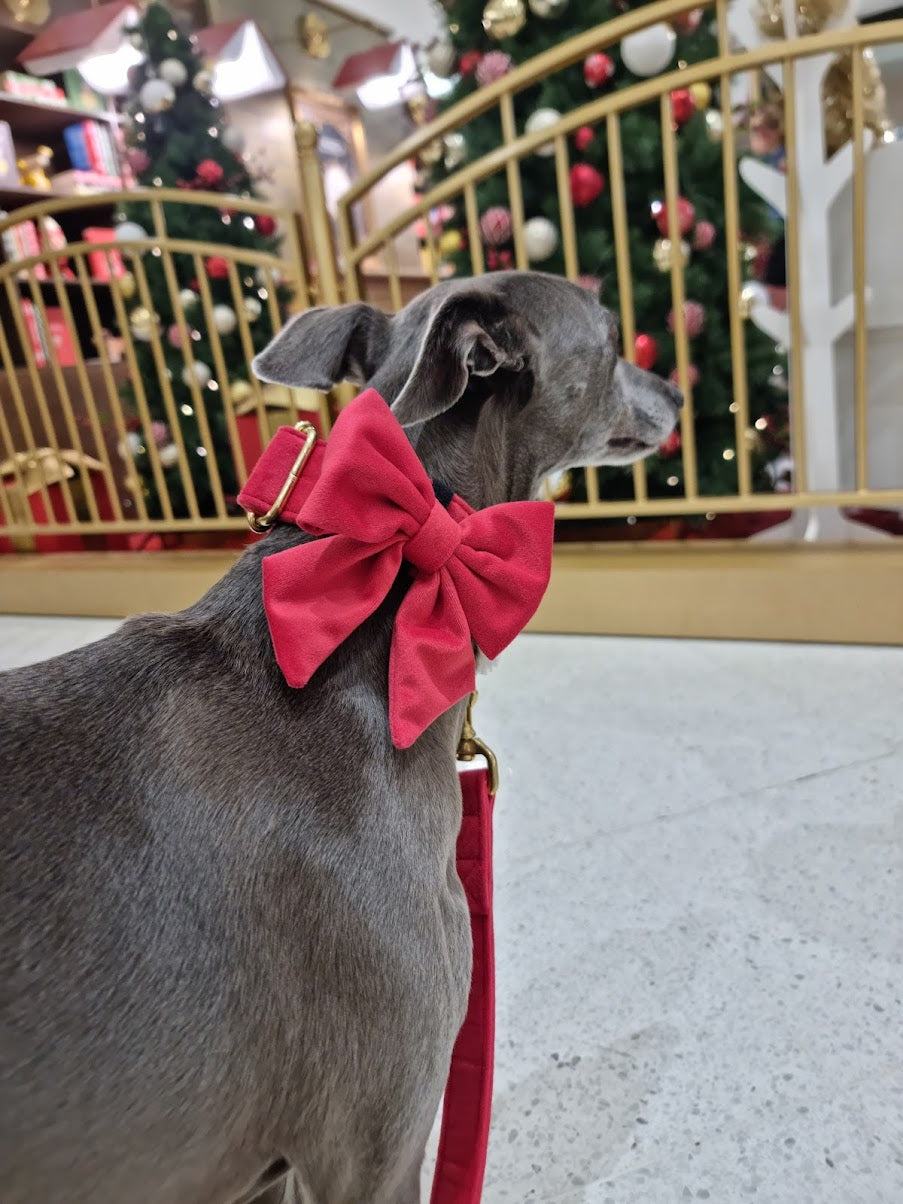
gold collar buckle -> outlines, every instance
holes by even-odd
[[[248,510],[245,512],[248,523],[252,531],[258,534],[264,534],[273,526],[299,478],[313,450],[317,437],[316,428],[309,421],[298,421],[293,429],[304,434],[304,441],[288,474],[273,503],[263,515],[258,515],[253,511]]]

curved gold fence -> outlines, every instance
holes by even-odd
[[[618,291],[625,357],[632,358],[635,328],[624,182],[625,154],[621,137],[622,117],[638,107],[658,102],[661,122],[663,191],[672,246],[680,243],[677,208],[679,155],[669,103],[670,91],[704,81],[719,84],[723,127],[722,155],[732,388],[723,401],[733,418],[737,491],[717,496],[699,493],[688,336],[684,314],[684,269],[679,256],[672,256],[670,275],[678,381],[687,401],[681,421],[684,496],[649,498],[643,464],[633,467],[633,499],[605,500],[595,468],[585,470],[587,501],[558,504],[561,517],[604,517],[742,512],[830,506],[897,506],[903,503],[903,462],[892,487],[870,488],[867,457],[869,443],[867,337],[868,282],[865,261],[865,173],[862,56],[865,48],[903,40],[903,20],[827,31],[803,38],[775,41],[737,53],[730,48],[727,0],[660,0],[570,39],[481,88],[410,137],[354,185],[339,203],[339,246],[349,300],[366,293],[361,266],[366,258],[381,256],[396,308],[401,298],[396,239],[439,205],[452,203],[466,221],[472,275],[486,272],[479,226],[477,185],[498,173],[506,179],[512,222],[515,267],[529,268],[524,235],[525,217],[519,163],[545,144],[553,144],[561,242],[567,277],[575,281],[581,273],[569,183],[568,135],[581,126],[605,123]],[[801,303],[805,280],[800,261],[800,191],[796,95],[798,65],[816,56],[850,50],[853,63],[852,224],[848,231],[853,281],[855,475],[848,483],[811,469],[812,397],[806,394],[807,339]],[[785,111],[790,390],[789,411],[794,468],[792,489],[781,493],[755,491],[751,466],[749,404],[742,315],[737,150],[731,103],[731,80],[777,63],[781,69]],[[707,9],[717,28],[718,56],[600,96],[562,115],[557,123],[532,133],[517,133],[514,99],[518,93],[644,27],[700,7]],[[356,235],[355,208],[395,166],[489,110],[497,110],[501,139],[496,149],[461,168],[363,238]],[[429,276],[436,283],[443,270],[430,220],[426,220]],[[836,415],[826,413],[819,423],[833,423]]]
[[[867,161],[862,87],[853,88],[851,144],[841,157],[851,173],[850,222],[843,237],[849,249],[851,373],[844,398],[853,439],[849,470],[835,471],[837,411],[819,407],[817,332],[808,318],[800,236],[803,209],[796,83],[814,57],[850,50],[854,83],[862,84],[864,48],[903,42],[903,20],[842,29],[736,52],[730,47],[727,0],[660,0],[564,42],[484,87],[409,138],[355,184],[338,205],[338,249],[333,248],[312,126],[300,125],[297,132],[302,215],[251,199],[164,189],[43,201],[0,220],[0,236],[22,222],[37,221],[43,242],[31,257],[0,265],[0,546],[25,538],[158,531],[244,530],[244,521],[220,479],[210,426],[213,415],[224,420],[233,479],[244,480],[252,447],[261,447],[271,431],[273,391],[252,376],[252,337],[241,300],[243,282],[258,275],[273,331],[285,320],[273,284],[280,278],[293,294],[289,309],[359,298],[368,292],[364,261],[381,260],[393,309],[403,304],[396,240],[438,205],[453,202],[467,230],[472,274],[485,273],[476,188],[496,174],[505,181],[512,217],[515,265],[527,268],[520,162],[548,142],[552,147],[565,275],[574,280],[582,274],[570,191],[568,136],[581,125],[603,125],[606,135],[616,278],[625,355],[632,359],[636,329],[624,181],[630,149],[622,145],[622,121],[635,108],[658,105],[662,145],[662,179],[672,244],[680,243],[677,210],[682,152],[672,125],[670,91],[708,80],[720,85],[725,248],[732,381],[723,401],[733,432],[737,490],[716,495],[700,489],[682,263],[673,255],[670,270],[677,375],[687,401],[682,420],[682,494],[652,498],[643,464],[633,467],[632,498],[608,498],[596,469],[585,469],[586,500],[559,503],[559,515],[570,518],[712,514],[828,507],[903,507],[903,461],[876,488],[868,455],[878,440],[869,404],[869,318],[871,287],[867,262]],[[777,64],[782,71],[786,140],[789,404],[793,477],[789,493],[757,490],[750,448],[750,401],[746,365],[738,204],[738,151],[731,109],[731,81]],[[717,26],[718,57],[591,99],[540,132],[518,133],[514,102],[517,94],[643,27],[705,7]],[[190,386],[203,455],[203,502],[199,497],[199,468],[183,441],[161,333],[153,324],[146,334],[155,371],[142,378],[128,314],[133,305],[150,309],[146,257],[161,258],[184,368],[191,378],[192,342],[179,304],[176,259],[193,258],[204,325],[209,333],[216,389]],[[394,167],[489,110],[498,116],[501,143],[365,234],[355,212]],[[284,237],[278,255],[172,235],[167,215],[184,206],[229,207],[237,220],[265,213],[275,218]],[[144,206],[149,237],[139,241],[50,245],[41,221],[93,206],[107,217],[120,204]],[[225,259],[238,327],[241,363],[225,362],[203,261],[212,254]],[[24,299],[46,323],[48,306],[58,311],[77,356],[71,366],[38,362],[25,329]],[[100,283],[91,275],[89,255],[123,255],[135,292],[127,297],[120,279]],[[283,390],[282,415],[316,409],[324,426],[330,420],[323,396]],[[170,465],[160,463],[150,406],[159,397],[175,446]],[[139,433],[157,507],[148,507],[131,450],[129,431]],[[439,280],[444,270],[429,220],[427,282]],[[111,355],[110,331],[122,338],[120,360]],[[247,381],[247,397],[233,397],[231,381]],[[180,499],[169,496],[174,473]],[[245,439],[249,420],[257,435]]]
[[[278,332],[286,315],[276,296],[281,288],[290,294],[289,310],[313,305],[317,286],[308,275],[300,225],[294,213],[252,199],[208,193],[157,189],[48,200],[19,210],[0,221],[0,235],[33,221],[41,244],[34,255],[0,264],[0,301],[5,308],[0,328],[0,487],[0,537],[245,528],[244,516],[224,490],[219,464],[226,453],[238,484],[246,478],[252,456],[271,435],[270,409],[281,411],[283,422],[313,409],[328,428],[328,411],[324,397],[261,385],[251,370],[254,347],[244,293],[252,287],[266,309],[271,329]],[[164,349],[165,331],[152,321],[140,335],[132,325],[133,307],[153,310],[145,262],[148,255],[160,260],[169,304],[175,316],[182,367],[188,379],[201,445],[187,449],[173,389],[172,349]],[[276,220],[284,238],[280,255],[171,235],[170,224],[182,230],[198,206],[224,211],[224,221],[247,220],[264,213]],[[122,202],[149,215],[145,240],[74,241],[51,247],[44,219],[63,219],[77,210],[80,223],[91,225],[84,212],[96,209],[101,227]],[[205,262],[212,255],[224,260],[242,362],[226,361]],[[50,331],[49,309],[62,324],[56,335],[70,348],[71,363],[62,365],[52,347],[41,356],[28,329],[24,301],[42,330]],[[151,406],[159,399],[165,412],[177,469],[178,505],[155,438]],[[191,326],[205,328],[212,353],[213,377],[207,387],[196,379]],[[181,303],[178,265],[190,265],[197,282],[199,313],[188,322]],[[150,514],[129,433],[135,432],[147,456],[146,472],[157,504]],[[217,408],[228,436],[229,450],[213,446],[212,419]],[[139,371],[136,338],[150,348],[154,373]],[[105,280],[97,280],[97,256],[106,263]],[[257,429],[248,440],[242,427],[250,421]],[[38,518],[26,499],[40,498]],[[232,395],[237,379],[243,383],[242,396]],[[200,485],[210,504],[199,504]]]

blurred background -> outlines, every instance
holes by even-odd
[[[148,4],[5,0],[0,11],[0,557],[0,606],[9,611],[122,615],[148,603],[177,608],[216,578],[250,537],[235,499],[250,465],[280,422],[307,417],[326,433],[350,386],[325,395],[260,385],[249,362],[294,311],[361,298],[392,311],[439,280],[517,267],[557,272],[596,294],[619,315],[623,356],[680,384],[688,401],[680,427],[647,462],[629,469],[573,469],[545,483],[558,508],[556,575],[536,626],[542,630],[899,642],[902,610],[888,599],[903,522],[903,411],[900,406],[901,251],[895,213],[903,172],[903,25],[877,0],[723,0],[699,6],[676,0],[454,0],[405,2]]]

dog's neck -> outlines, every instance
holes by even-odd
[[[527,500],[536,497],[545,473],[535,461],[527,431],[519,433],[507,407],[492,404],[492,397],[470,398],[466,395],[448,411],[419,425],[408,427],[406,432],[429,476],[444,483],[473,507],[479,509],[506,501]],[[366,385],[377,390],[391,407],[409,376],[409,368],[401,364],[390,376],[380,372]]]

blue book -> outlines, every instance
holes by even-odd
[[[85,171],[90,171],[92,167],[84,131],[81,124],[74,124],[63,129],[63,136],[70,161],[73,169]]]

